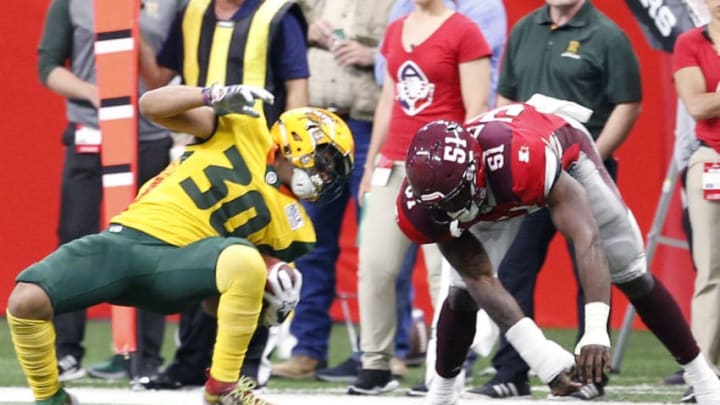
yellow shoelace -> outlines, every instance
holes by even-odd
[[[256,385],[254,381],[248,377],[242,376],[238,382],[235,389],[228,395],[232,398],[240,400],[239,404],[246,405],[272,405],[267,402],[259,398],[254,395],[253,390]]]

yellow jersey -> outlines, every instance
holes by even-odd
[[[232,115],[219,117],[214,134],[202,143],[187,147],[184,154],[141,188],[134,202],[124,211],[113,218],[111,222],[137,229],[175,246],[184,246],[208,237],[239,237],[247,239],[263,252],[291,262],[312,248],[315,241],[315,232],[309,217],[297,198],[282,189],[276,172],[267,160],[274,147],[268,130],[259,120]]]

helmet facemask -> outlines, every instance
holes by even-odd
[[[338,149],[330,144],[322,144],[317,146],[314,156],[314,163],[312,167],[305,168],[294,166],[291,187],[294,194],[299,198],[321,205],[332,201],[341,195],[352,171],[352,162],[340,153]]]
[[[484,187],[478,189],[476,178],[476,163],[471,156],[471,160],[466,171],[463,175],[463,180],[451,191],[445,194],[440,193],[436,193],[436,198],[428,198],[428,196],[423,196],[415,195],[416,201],[420,204],[428,207],[434,213],[433,217],[435,221],[444,224],[456,220],[463,222],[470,222],[477,216],[480,211],[480,207],[484,201],[486,192]]]
[[[446,195],[444,199],[435,203],[435,208],[445,213],[451,220],[458,220],[462,222],[468,222],[474,219],[480,211],[480,205],[484,199],[484,188],[482,198],[478,199],[478,195],[475,178],[476,165],[472,159],[464,176],[464,179],[456,189]]]

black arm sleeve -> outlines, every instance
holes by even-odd
[[[48,9],[45,21],[42,37],[38,49],[38,68],[39,80],[45,85],[47,85],[47,79],[51,71],[56,67],[64,65],[66,60],[70,58],[72,49],[73,29],[70,19],[69,8],[69,0],[53,0]]]

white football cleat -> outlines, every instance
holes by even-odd
[[[694,360],[689,363],[682,366],[685,371],[684,377],[687,383],[692,387],[695,401],[700,405],[720,405],[720,381],[712,369],[702,353],[700,353]]]
[[[695,382],[692,386],[696,402],[701,405],[720,405],[720,380],[712,374],[712,377],[701,380]]]

